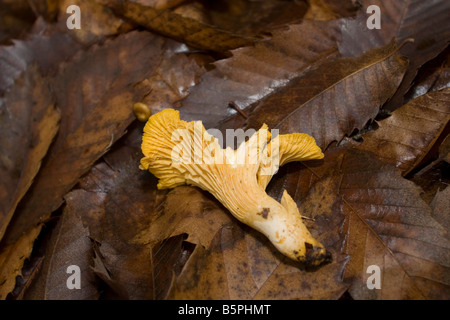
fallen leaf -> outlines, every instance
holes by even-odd
[[[0,44],[6,43],[12,39],[18,39],[22,38],[31,27],[35,18],[32,11],[28,5],[28,1],[24,0],[3,0],[0,9]]]
[[[102,46],[95,46],[85,52],[79,52],[70,63],[63,66],[56,77],[52,81],[52,87],[56,95],[56,102],[61,111],[61,128],[55,141],[49,150],[49,154],[29,192],[23,199],[4,239],[5,245],[12,244],[25,232],[39,222],[47,219],[63,202],[63,197],[77,182],[79,177],[88,171],[95,161],[105,153],[110,147],[124,132],[127,127],[134,119],[132,108],[133,103],[142,99],[149,88],[133,89],[132,86],[151,75],[155,67],[160,61],[163,39],[145,32],[132,32],[107,42]]]
[[[2,238],[19,202],[30,187],[41,166],[41,162],[58,130],[60,117],[59,112],[55,109],[54,100],[47,81],[39,74],[38,69],[35,67],[30,69],[16,80],[16,85],[5,94],[4,98],[0,100],[0,126],[4,131],[0,138],[0,147],[2,151],[0,158],[0,174],[2,178],[0,184],[0,241]]]
[[[287,261],[276,252],[267,241],[256,232],[237,223],[233,222],[217,230],[210,247],[197,246],[174,284],[168,298],[178,300],[183,299],[229,299],[233,300],[266,299],[338,299],[348,287],[342,280],[342,272],[347,260],[335,261],[322,267],[317,271],[309,272]]]
[[[16,277],[21,275],[21,271],[24,261],[30,254],[32,250],[34,241],[39,234],[41,229],[41,225],[39,225],[25,233],[14,243],[8,246],[2,248],[0,255],[0,300],[4,300],[9,293],[13,290],[16,284]]]
[[[97,281],[91,267],[93,263],[93,252],[88,227],[84,226],[80,217],[69,205],[64,211],[51,235],[49,242],[46,248],[44,259],[41,268],[33,282],[24,295],[24,299],[39,300],[88,300],[97,299],[99,295]],[[73,284],[74,280],[68,278],[78,274],[79,278],[80,287],[76,289],[68,287],[67,283]],[[73,267],[79,270],[69,269]]]
[[[306,225],[316,239],[325,245],[327,249],[332,253],[333,259],[332,263],[313,270],[306,270],[301,266],[287,259],[278,252],[262,234],[232,219],[213,232],[214,237],[209,245],[196,247],[179,277],[177,277],[169,296],[170,299],[274,299],[338,299],[348,287],[348,283],[343,281],[343,271],[347,261],[347,257],[341,254],[342,240],[339,232],[345,216],[337,214],[332,215],[334,207],[339,201],[328,194],[334,194],[336,187],[327,181],[316,185],[317,191],[312,197],[307,197],[300,207],[302,215],[314,218],[314,222],[305,219]],[[197,220],[197,227],[203,229],[208,223]],[[230,215],[226,210],[222,209],[214,216]],[[194,215],[199,209],[187,209]],[[316,203],[323,205],[318,211]],[[174,190],[188,187],[179,187]]]
[[[355,14],[357,9],[356,5],[354,1],[320,0],[308,0],[309,8],[305,15],[305,19],[317,20],[321,21],[332,20],[344,17],[349,17]]]
[[[407,60],[399,54],[395,43],[369,51],[365,54],[357,58],[339,58],[335,60],[325,62],[280,90],[260,101],[249,115],[246,128],[259,128],[264,122],[271,128],[279,129],[281,133],[303,132],[312,135],[320,147],[325,148],[333,141],[340,141],[345,135],[349,135],[356,129],[362,129],[369,120],[374,119],[383,103],[393,95],[402,78],[407,66]]]
[[[59,64],[69,58],[75,52],[80,48],[68,35],[59,33],[54,33],[48,36],[42,35],[32,35],[26,40],[15,40],[12,46],[0,46],[0,96],[3,96],[14,84],[17,78],[30,67],[35,63],[39,66],[39,70],[43,76],[52,76],[56,74]]]
[[[124,286],[119,283],[111,278],[110,273],[107,269],[105,265],[104,258],[101,254],[97,244],[94,242],[94,263],[92,267],[92,270],[96,276],[100,278],[107,285],[111,292],[102,293],[102,299],[106,298],[117,299],[117,298],[124,299],[129,299],[126,289]]]
[[[209,23],[223,30],[236,34],[249,37],[262,35],[271,33],[277,29],[281,29],[288,25],[301,22],[307,9],[307,4],[303,1],[282,2],[276,1],[219,0],[213,1],[203,1],[204,7],[203,11]]]
[[[436,195],[431,204],[433,211],[433,217],[446,229],[448,234],[450,233],[450,221],[448,211],[449,206],[450,208],[450,188],[446,187],[445,189],[436,193]]]
[[[110,37],[131,30],[132,26],[133,25],[116,16],[110,8],[104,6],[96,0],[59,0],[57,6],[57,23],[55,27],[68,34],[79,42],[86,46],[105,41],[107,37]],[[73,11],[66,12],[71,5],[77,5],[80,9],[80,28],[68,29],[67,22],[74,13]]]
[[[187,18],[168,10],[158,10],[150,6],[143,5],[137,1],[130,1],[116,1],[109,4],[117,14],[122,15],[126,18],[150,30],[200,49],[222,52],[253,43],[255,39],[236,35],[219,29],[213,26],[203,24],[193,19]]]
[[[405,96],[405,103],[429,92],[443,89],[450,86],[450,75],[449,71],[450,61],[450,47],[442,52],[435,58],[429,61],[421,67],[411,87]]]
[[[356,19],[347,19],[342,21],[342,41],[339,45],[339,49],[342,54],[349,56],[358,56],[367,50],[387,44],[395,36],[398,44],[402,43],[408,39],[414,39],[414,43],[409,43],[402,48],[401,53],[410,59],[410,64],[403,80],[396,94],[387,104],[385,108],[392,111],[403,104],[403,97],[409,89],[419,69],[423,64],[436,56],[447,46],[450,35],[450,31],[447,25],[447,13],[450,9],[450,2],[444,0],[428,1],[413,0],[405,1],[389,0],[385,1],[375,0],[361,0],[362,7]],[[367,14],[366,10],[371,5],[377,5],[380,9],[381,29],[368,29],[367,24],[368,17],[374,12]]]
[[[98,251],[102,257],[102,261],[109,274],[110,280],[123,288],[122,295],[134,299],[155,299],[155,277],[153,268],[155,263],[152,258],[153,244],[143,241],[135,241],[136,235],[147,229],[154,215],[158,213],[161,203],[164,199],[165,191],[157,191],[156,186],[156,179],[149,174],[139,169],[138,164],[141,156],[140,147],[140,138],[142,130],[142,124],[138,123],[118,144],[105,158],[107,162],[101,162],[92,168],[90,172],[80,181],[80,188],[73,191],[66,196],[67,205],[80,215],[84,223],[89,225],[90,237],[98,243]],[[163,265],[167,262],[160,261]]]
[[[142,102],[147,104],[153,114],[158,112],[166,108],[172,108],[179,107],[180,101],[184,98],[189,95],[191,89],[198,83],[201,76],[207,70],[195,63],[193,58],[185,54],[186,46],[178,42],[167,40],[163,47],[163,57],[160,63],[155,69],[152,76],[140,82],[136,87],[147,87],[149,92],[142,98]]]
[[[206,73],[202,76],[200,84],[193,88],[190,94],[182,103],[181,113],[184,120],[202,120],[206,128],[216,126],[227,117],[236,115],[237,111],[229,107],[230,103],[240,109],[244,109],[278,90],[287,86],[320,59],[336,54],[336,40],[338,35],[336,22],[323,22],[305,21],[301,24],[289,26],[286,30],[275,31],[271,38],[257,42],[254,46],[240,48],[232,51],[233,57],[215,62],[215,69]],[[224,124],[228,129],[236,125]],[[307,33],[310,37],[303,37]],[[240,123],[235,127],[240,127]]]
[[[357,148],[373,152],[384,161],[393,164],[402,170],[402,174],[406,175],[419,165],[427,154],[446,127],[450,119],[450,89],[445,89],[441,91],[435,91],[419,97],[411,101],[393,112],[391,116],[379,122],[379,128],[362,136],[364,140]]]
[[[377,160],[373,154],[358,150],[342,148],[325,153],[325,165],[312,168],[311,172],[303,173],[303,179],[330,179],[336,183],[338,187],[330,196],[338,202],[334,207],[332,215],[345,214],[345,222],[341,232],[345,238],[343,252],[351,258],[345,268],[344,278],[352,282],[349,292],[354,299],[448,299],[450,282],[448,262],[450,243],[444,228],[431,216],[431,209],[420,197],[420,189],[413,183],[401,177],[399,171],[393,166]],[[366,271],[371,264],[380,267],[381,289],[375,290],[368,289],[366,282],[370,274]],[[333,167],[332,175],[325,174]],[[321,195],[321,190],[315,190]]]

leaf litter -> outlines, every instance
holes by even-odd
[[[47,7],[30,0],[31,9],[38,17],[28,35],[0,48],[0,88],[3,118],[7,109],[13,120],[1,122],[2,140],[1,228],[5,231],[0,247],[0,297],[15,299],[337,299],[347,296],[356,299],[447,299],[450,285],[447,188],[445,139],[448,135],[448,80],[443,52],[450,38],[444,27],[445,0],[426,3],[386,1],[380,4],[386,27],[367,36],[367,28],[359,28],[367,19],[365,0],[359,8],[350,1],[338,5],[333,1],[305,1],[298,4],[270,1],[262,3],[240,0],[226,2],[227,15],[216,10],[225,3],[169,1],[107,3],[101,0],[79,1],[80,6],[89,5],[89,27],[75,34],[64,29],[66,3],[47,1]],[[312,134],[325,152],[325,160],[288,164],[281,168],[266,189],[277,200],[286,189],[292,196],[312,233],[333,253],[332,262],[313,270],[294,264],[278,253],[262,235],[236,221],[211,195],[194,187],[182,186],[169,191],[157,190],[155,177],[139,169],[142,124],[133,119],[132,104],[144,101],[154,113],[168,107],[179,109],[184,120],[202,120],[207,128],[258,128],[263,122],[285,133],[298,131]],[[67,290],[65,267],[74,264],[82,267],[87,286],[79,295]],[[382,290],[369,290],[366,285],[368,266],[380,266]],[[429,76],[421,66],[434,58],[440,69]],[[411,84],[428,76],[425,91]],[[48,236],[36,242],[43,226],[50,228]],[[362,143],[347,139],[359,131]],[[379,114],[395,110],[390,117],[380,121]],[[399,49],[398,45],[410,38],[416,39]],[[18,34],[13,30],[3,38]]]

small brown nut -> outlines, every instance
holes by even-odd
[[[133,112],[137,119],[142,122],[145,122],[150,118],[151,114],[150,108],[145,104],[141,102],[138,102],[133,105]]]

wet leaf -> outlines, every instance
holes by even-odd
[[[302,269],[286,260],[270,247],[270,243],[251,230],[233,222],[219,229],[215,235],[209,248],[197,246],[174,285],[169,296],[170,299],[307,299],[338,299],[348,286],[342,280],[342,271],[346,261],[335,261],[328,265],[323,266],[319,271],[309,272]]]
[[[35,63],[39,66],[39,70],[43,76],[54,76],[58,69],[59,63],[66,60],[75,52],[80,48],[68,35],[58,33],[54,33],[48,36],[42,35],[32,35],[26,40],[18,40],[14,41],[14,45],[0,47],[0,95],[3,96],[8,89],[13,86],[18,77]],[[40,54],[41,52],[46,54]]]
[[[103,264],[108,271],[109,281],[124,289],[122,293],[132,299],[154,299],[157,291],[156,282],[157,276],[154,272],[154,265],[160,263],[164,265],[166,261],[154,261],[152,257],[154,243],[143,240],[136,239],[137,235],[144,233],[151,221],[158,212],[166,191],[156,191],[155,179],[149,174],[139,169],[137,164],[141,156],[140,147],[140,137],[142,130],[141,124],[133,129],[114,151],[106,156],[106,163],[102,162],[95,166],[81,182],[81,189],[73,191],[67,196],[68,205],[81,215],[82,219],[89,227],[90,235],[98,244],[98,251],[101,255]]]
[[[189,95],[190,91],[200,80],[201,75],[205,73],[205,69],[197,64],[193,58],[184,53],[186,49],[186,45],[173,41],[167,41],[163,47],[163,57],[160,63],[155,69],[153,75],[139,83],[138,87],[144,87],[148,88],[149,93],[143,97],[142,102],[148,105],[153,115],[154,114],[166,108],[175,108],[179,106],[182,99]]]
[[[3,131],[0,140],[1,155],[0,160],[0,174],[2,178],[0,184],[0,241],[2,238],[19,202],[28,190],[40,168],[41,162],[45,155],[57,132],[59,126],[60,114],[55,108],[54,101],[47,82],[39,73],[36,67],[29,70],[16,80],[16,84],[0,101],[0,125]]]
[[[450,206],[450,188],[446,187],[445,189],[436,193],[436,195],[431,204],[433,211],[433,216],[437,221],[441,223],[443,227],[447,230],[448,234],[450,231],[450,220],[448,217],[448,209]]]
[[[0,255],[0,299],[4,300],[8,294],[13,290],[16,284],[16,277],[21,275],[21,271],[24,261],[30,254],[33,248],[33,244],[41,229],[41,225],[39,225],[25,233],[14,243],[8,246],[2,248]]]
[[[204,14],[209,23],[221,29],[244,36],[255,36],[263,34],[267,34],[291,24],[300,23],[304,17],[308,5],[302,1],[283,2],[275,1],[220,0],[213,1],[202,1]]]
[[[215,69],[205,74],[201,79],[201,83],[194,88],[182,104],[181,113],[184,120],[202,120],[206,128],[217,125],[221,121],[237,113],[234,109],[229,107],[230,103],[243,110],[253,103],[257,103],[266,96],[271,94],[287,86],[320,59],[331,56],[336,53],[335,46],[338,35],[336,22],[322,22],[306,21],[299,25],[291,25],[288,29],[275,32],[272,38],[258,42],[254,46],[241,48],[233,51],[233,57],[215,62]],[[223,124],[229,128],[236,125]],[[306,33],[309,37],[303,37]]]
[[[31,228],[38,222],[44,220],[62,204],[64,195],[74,186],[81,175],[89,170],[93,163],[107,151],[112,144],[123,134],[125,129],[134,119],[131,106],[135,100],[140,100],[145,93],[141,90],[132,90],[131,86],[151,75],[153,71],[152,67],[158,64],[163,40],[147,33],[134,32],[113,40],[102,46],[96,46],[86,52],[81,52],[69,63],[60,69],[59,73],[51,82],[56,95],[56,103],[61,111],[61,129],[32,187],[18,209],[17,219],[14,219],[7,235],[6,243],[13,243],[24,230]]]
[[[384,161],[393,164],[403,171],[403,176],[407,174],[421,163],[422,159],[426,156],[447,125],[450,119],[450,89],[443,89],[445,90],[432,92],[415,99],[393,112],[391,116],[379,122],[379,129],[368,133],[363,136],[364,141],[358,147],[359,149],[371,151]]]
[[[375,117],[383,103],[393,95],[402,78],[407,66],[407,61],[398,53],[396,45],[392,43],[384,47],[374,49],[357,58],[339,58],[335,60],[325,62],[280,90],[260,101],[249,116],[247,123],[247,128],[258,128],[264,123],[273,128],[279,129],[281,133],[303,132],[312,135],[320,147],[325,148],[333,141],[340,141],[345,135],[349,135],[356,129],[362,129],[367,122]]]
[[[78,300],[97,299],[99,295],[97,281],[91,268],[93,253],[88,227],[84,226],[80,217],[69,205],[64,211],[60,218],[56,227],[53,231],[51,237],[47,246],[42,266],[36,278],[31,286],[26,291],[24,298],[38,300]],[[69,277],[79,275],[80,287],[77,289],[69,288],[67,283],[74,284],[76,280],[70,281]],[[74,267],[79,269],[70,269]]]
[[[57,22],[56,26],[63,32],[65,32],[82,44],[86,46],[105,41],[107,37],[110,37],[131,30],[132,25],[115,15],[111,9],[103,5],[96,0],[59,0],[57,6]],[[68,29],[67,24],[68,19],[75,12],[66,12],[70,5],[77,5],[80,9],[80,28]]]
[[[9,40],[14,39],[18,39],[22,38],[31,27],[33,23],[35,18],[31,9],[28,4],[28,1],[24,0],[5,0],[1,2],[0,11],[0,44],[8,43]]]
[[[221,30],[213,26],[203,24],[193,19],[184,17],[169,10],[159,10],[152,7],[143,5],[136,1],[124,1],[118,4],[114,2],[112,5],[118,14],[122,15],[126,18],[155,32],[185,43],[199,49],[222,52],[243,46],[251,44],[255,39],[239,36],[226,31]]]
[[[349,292],[354,299],[447,299],[450,283],[448,261],[450,245],[446,231],[431,215],[431,209],[420,197],[420,189],[413,183],[401,177],[399,171],[393,166],[377,160],[373,154],[353,149],[331,150],[325,154],[325,164],[303,171],[296,181],[306,180],[312,183],[312,192],[316,192],[318,196],[323,196],[322,189],[315,190],[314,183],[318,179],[329,179],[337,184],[337,188],[328,196],[337,201],[331,215],[341,214],[345,215],[345,222],[341,232],[345,239],[343,243],[343,252],[349,255],[350,259],[345,268],[344,278],[352,282]],[[369,290],[366,284],[369,275],[366,269],[372,264],[380,267],[381,290]],[[316,201],[316,209],[323,204]],[[328,174],[332,168],[332,175]]]
[[[421,67],[416,78],[415,78],[412,86],[409,90],[405,97],[406,102],[432,91],[435,91],[450,87],[450,46],[435,58],[429,61]]]
[[[344,216],[339,214],[331,216],[332,210],[337,202],[335,198],[326,195],[334,191],[336,186],[328,181],[319,182],[316,186],[320,192],[320,196],[316,193],[311,197],[307,197],[300,208],[303,215],[315,218],[313,223],[305,222],[311,232],[334,255],[332,263],[313,270],[305,270],[302,266],[292,262],[279,253],[263,235],[231,218],[214,232],[208,232],[213,238],[209,245],[197,246],[173,286],[169,298],[174,299],[330,299],[338,299],[349,286],[343,280],[343,271],[348,259],[341,253],[342,241],[339,232],[342,225]],[[205,229],[209,223],[199,220],[188,225],[191,230],[194,223],[198,228]],[[230,215],[224,208],[216,211],[215,216]],[[323,204],[321,210],[311,210],[317,202]],[[188,209],[193,215],[197,210]],[[187,187],[180,187],[174,190]]]
[[[396,94],[385,107],[389,110],[393,110],[402,105],[404,96],[409,89],[420,67],[426,62],[437,56],[447,46],[450,35],[447,25],[447,13],[450,9],[450,2],[444,0],[426,1],[413,0],[409,1],[398,1],[394,0],[380,1],[364,0],[360,11],[356,19],[343,20],[342,34],[342,41],[339,46],[340,50],[344,55],[357,56],[370,49],[387,44],[394,36],[397,40],[397,44],[401,44],[407,39],[414,39],[414,43],[406,44],[401,52],[410,59],[410,65]],[[367,7],[371,5],[377,5],[380,9],[382,25],[380,29],[369,29],[366,24],[369,16],[366,12]]]

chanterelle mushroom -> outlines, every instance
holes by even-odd
[[[222,149],[217,140],[207,132],[200,121],[185,122],[180,119],[178,110],[166,109],[150,117],[144,128],[142,151],[145,157],[141,159],[141,168],[149,171],[159,179],[158,189],[172,188],[185,184],[196,186],[208,191],[226,207],[237,219],[264,234],[280,252],[292,259],[311,265],[318,265],[329,258],[323,245],[314,239],[303,223],[296,204],[285,190],[280,203],[265,193],[265,188],[274,172],[269,169],[291,161],[323,158],[323,154],[313,138],[305,134],[298,133],[278,136],[272,140],[266,124],[235,150],[230,148]]]

